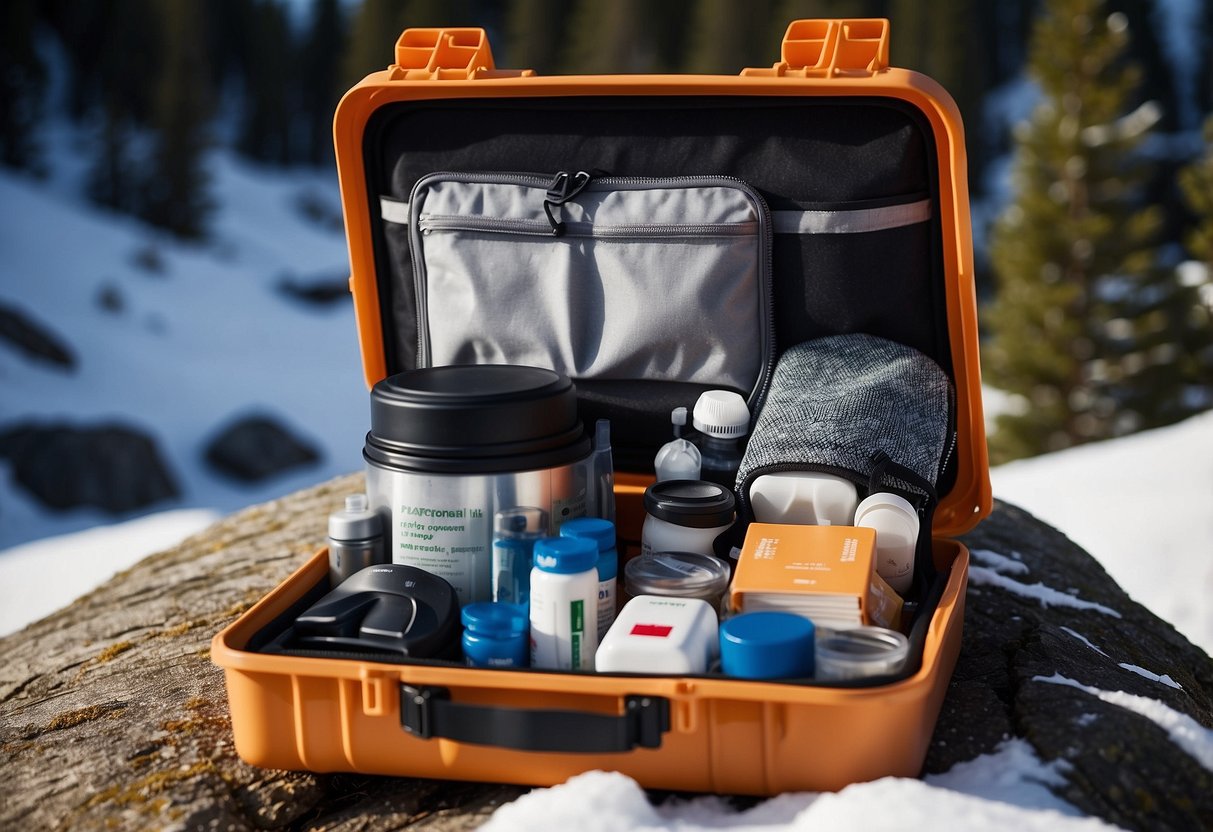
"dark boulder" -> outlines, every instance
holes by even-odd
[[[224,428],[206,445],[205,460],[215,471],[244,482],[256,482],[297,467],[313,464],[320,459],[320,452],[305,440],[299,437],[273,417],[261,413],[239,417]]]
[[[962,649],[926,763],[926,772],[938,772],[996,748],[1005,738],[1025,738],[1043,762],[1061,761],[1065,782],[1053,790],[1080,810],[1127,829],[1213,829],[1213,659],[1126,594],[1095,559],[1063,535],[1018,508],[1000,503],[991,517],[963,539],[972,552]]]
[[[283,278],[278,284],[279,291],[291,298],[313,307],[327,307],[335,304],[349,302],[351,298],[349,286],[349,278],[345,276],[323,276],[307,279],[299,279],[292,277]]]
[[[179,496],[178,488],[152,437],[129,425],[112,424],[84,427],[62,424],[22,423],[0,432],[0,457],[9,460],[15,481],[45,506],[63,510],[90,506],[114,514],[128,512]]]
[[[38,322],[24,311],[0,302],[0,340],[6,341],[15,347],[29,358],[68,369],[74,369],[76,362],[74,352],[66,342],[45,325]]]

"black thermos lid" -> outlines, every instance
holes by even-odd
[[[371,427],[363,454],[371,463],[390,468],[433,473],[486,473],[530,470],[568,464],[588,456],[591,444],[577,413],[576,387],[567,376],[545,368],[513,365],[451,365],[411,370],[380,380],[371,390]]]

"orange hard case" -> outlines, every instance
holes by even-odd
[[[237,751],[249,763],[265,767],[551,785],[593,768],[619,771],[652,788],[760,795],[796,790],[829,790],[888,775],[913,777],[919,773],[960,647],[969,554],[953,537],[971,528],[989,512],[991,502],[981,407],[972,252],[963,131],[955,104],[937,84],[922,75],[888,66],[889,23],[884,20],[800,20],[788,26],[779,63],[729,76],[648,75],[539,77],[528,71],[496,70],[482,29],[409,29],[396,44],[396,64],[366,78],[347,93],[336,112],[335,137],[359,336],[368,386],[396,370],[385,357],[385,322],[366,164],[365,130],[380,108],[399,102],[441,102],[445,106],[489,100],[597,97],[841,97],[852,102],[893,100],[920,113],[934,140],[939,263],[938,292],[946,312],[947,348],[955,388],[956,462],[947,492],[940,495],[932,529],[935,567],[946,577],[925,631],[919,668],[905,677],[868,685],[757,682],[712,675],[681,677],[466,668],[440,662],[399,663],[268,654],[249,648],[259,632],[296,611],[327,584],[327,554],[322,550],[212,640],[211,659],[224,669]],[[615,478],[620,538],[638,541],[643,514],[641,496],[652,475],[622,471]],[[462,737],[459,726],[483,722],[504,727],[500,744]],[[609,737],[598,750],[567,750],[567,736]],[[524,735],[510,742],[511,725]]]

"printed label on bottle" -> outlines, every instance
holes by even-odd
[[[554,496],[551,503],[551,516],[554,527],[558,530],[565,521],[586,516],[586,490],[583,488],[569,498],[559,498]]]
[[[584,600],[575,600],[570,602],[571,655],[571,664],[574,669],[581,668],[582,664],[581,658],[585,629]]]
[[[446,579],[455,588],[461,604],[490,599],[490,528],[485,509],[479,506],[401,503],[394,508],[393,561],[417,567]]]
[[[598,600],[597,629],[600,640],[613,622],[616,614],[616,580],[613,578],[598,582]]]

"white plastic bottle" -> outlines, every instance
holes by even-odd
[[[595,653],[598,645],[597,604],[599,582],[597,569],[598,545],[589,538],[544,538],[535,544],[530,597],[531,667],[564,670],[593,670]]]
[[[876,531],[876,571],[892,589],[904,596],[912,587],[917,541],[920,529],[920,522],[917,512],[911,503],[897,494],[886,492],[875,492],[860,502],[855,512],[854,525],[872,528]]]
[[[734,487],[737,472],[744,455],[746,435],[749,429],[750,414],[745,401],[739,394],[725,390],[710,390],[701,394],[695,405],[692,416],[693,427],[699,432],[697,442],[701,455],[701,479],[717,483],[730,489]]]

